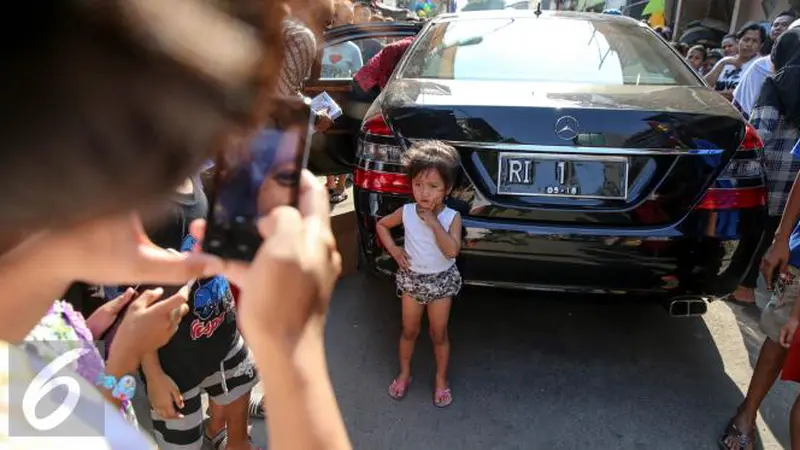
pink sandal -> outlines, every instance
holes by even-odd
[[[444,408],[449,406],[453,402],[453,398],[452,393],[450,388],[443,389],[436,389],[434,393],[433,403],[436,407],[440,408]]]
[[[404,381],[399,381],[398,379],[394,379],[388,389],[389,396],[396,400],[402,400],[406,395],[410,384],[412,380],[412,377],[410,377]]]

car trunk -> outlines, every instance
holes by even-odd
[[[491,90],[477,82],[399,82],[385,97],[382,103],[385,116],[396,135],[409,144],[420,138],[446,140],[457,148],[462,158],[463,175],[451,196],[463,215],[470,217],[576,224],[654,226],[674,223],[684,217],[725,167],[744,137],[744,123],[732,107],[721,96],[705,88],[649,86],[581,87],[580,94],[551,86],[491,83]]]

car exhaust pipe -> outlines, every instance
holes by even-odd
[[[690,297],[688,298],[676,298],[671,300],[668,304],[669,313],[671,317],[690,317],[701,316],[707,312],[707,302],[705,298]]]

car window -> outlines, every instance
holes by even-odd
[[[357,73],[360,68],[379,52],[388,43],[388,39],[380,38],[368,38],[348,41],[325,47],[322,54],[320,79],[350,79]]]
[[[636,24],[614,21],[556,18],[541,19],[532,18],[465,18],[433,25],[421,37],[398,77],[405,78],[549,82],[615,85],[701,85],[699,81],[669,47],[652,33]]]

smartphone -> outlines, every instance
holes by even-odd
[[[107,360],[110,355],[111,344],[120,325],[132,301],[136,299],[141,291],[139,289],[139,285],[134,286],[130,286],[135,292],[132,300],[125,305],[119,313],[112,324],[100,338],[101,338],[105,347],[105,356]],[[128,287],[129,286],[103,286],[103,296],[105,301],[110,301],[115,299],[120,295],[124,294]]]
[[[210,207],[203,247],[204,251],[228,259],[251,262],[262,241],[256,225],[257,220],[276,207],[285,205],[296,206],[301,172],[306,165],[313,131],[313,116],[309,99],[291,98],[279,98],[274,100],[275,110],[269,117],[265,126],[245,142],[232,148],[225,149],[215,158],[210,188],[208,192]]]
[[[770,304],[775,308],[781,307],[785,301],[784,296],[787,286],[791,285],[794,280],[794,276],[788,272],[786,273],[777,273],[774,281]]]

